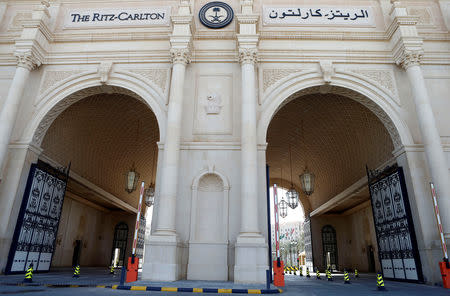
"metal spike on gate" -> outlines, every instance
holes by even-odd
[[[380,291],[386,291],[386,289],[384,285],[384,281],[381,273],[377,273],[377,289]]]
[[[345,270],[344,271],[344,284],[350,284],[350,281],[348,272]]]
[[[80,266],[78,265],[76,265],[74,269],[73,277],[76,278],[78,278],[80,275]]]
[[[33,270],[33,263],[30,263],[29,267],[26,272],[25,275],[24,281],[22,282],[26,283],[30,283],[32,282]]]

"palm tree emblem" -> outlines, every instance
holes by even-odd
[[[210,21],[215,23],[219,23],[221,22],[220,18],[225,16],[223,15],[219,15],[217,14],[221,11],[220,7],[214,7],[213,10],[214,13],[215,11],[215,15],[209,15],[210,19],[211,17]]]

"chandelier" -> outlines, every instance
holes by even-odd
[[[282,197],[282,199],[278,204],[279,215],[283,218],[285,218],[286,217],[288,213],[287,214],[288,208],[288,204],[284,199],[284,197]]]
[[[303,174],[302,173],[299,177],[301,182],[302,190],[305,194],[309,196],[314,192],[314,188],[315,176],[313,173],[309,172],[307,167],[305,167]]]
[[[127,193],[132,193],[136,188],[140,175],[136,170],[133,163],[133,165],[129,171],[125,174],[126,178],[126,182],[125,191],[129,192]]]

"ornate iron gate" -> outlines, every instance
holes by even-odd
[[[384,278],[422,282],[423,278],[418,250],[407,192],[402,168],[395,166],[387,168],[381,172],[367,170],[374,219],[378,246],[379,257],[382,268]]]
[[[139,262],[142,262],[144,252],[145,238],[145,234],[146,220],[144,215],[142,214],[140,214],[140,220],[139,224],[137,240],[136,249],[136,256],[140,258],[142,260]]]
[[[37,164],[32,164],[30,170],[12,242],[9,254],[5,273],[15,273],[24,272],[31,262],[36,271],[48,271],[51,263],[65,192],[67,183],[69,168],[62,172],[39,160]]]
[[[303,224],[304,239],[305,247],[305,264],[307,268],[308,266],[310,271],[313,270],[313,265],[314,267],[313,260],[312,237],[311,236],[311,222],[310,218],[306,218],[306,219]]]

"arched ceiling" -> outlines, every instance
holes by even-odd
[[[139,189],[130,194],[125,191],[125,175],[134,163],[137,172],[140,173],[140,181],[144,180],[148,184],[155,179],[157,151],[156,143],[159,139],[159,132],[156,117],[147,105],[136,99],[124,94],[107,94],[103,93],[91,96],[74,103],[59,115],[54,121],[48,130],[41,145],[44,155],[64,165],[71,161],[71,170],[91,182],[133,206],[137,208]]]
[[[316,175],[315,191],[308,199],[310,205],[304,205],[305,211],[309,208],[313,210],[344,190],[357,181],[366,176],[365,167],[375,168],[392,158],[394,148],[390,135],[380,120],[368,109],[358,102],[344,96],[330,93],[323,94],[317,93],[302,96],[291,101],[284,106],[276,113],[269,126],[267,137],[267,162],[270,167],[270,180],[281,179],[282,172],[283,187],[290,187],[290,174],[289,147],[291,147],[292,163],[292,180],[296,188],[300,191],[299,175],[303,172],[305,165]],[[306,197],[302,192],[301,200],[305,204]]]

